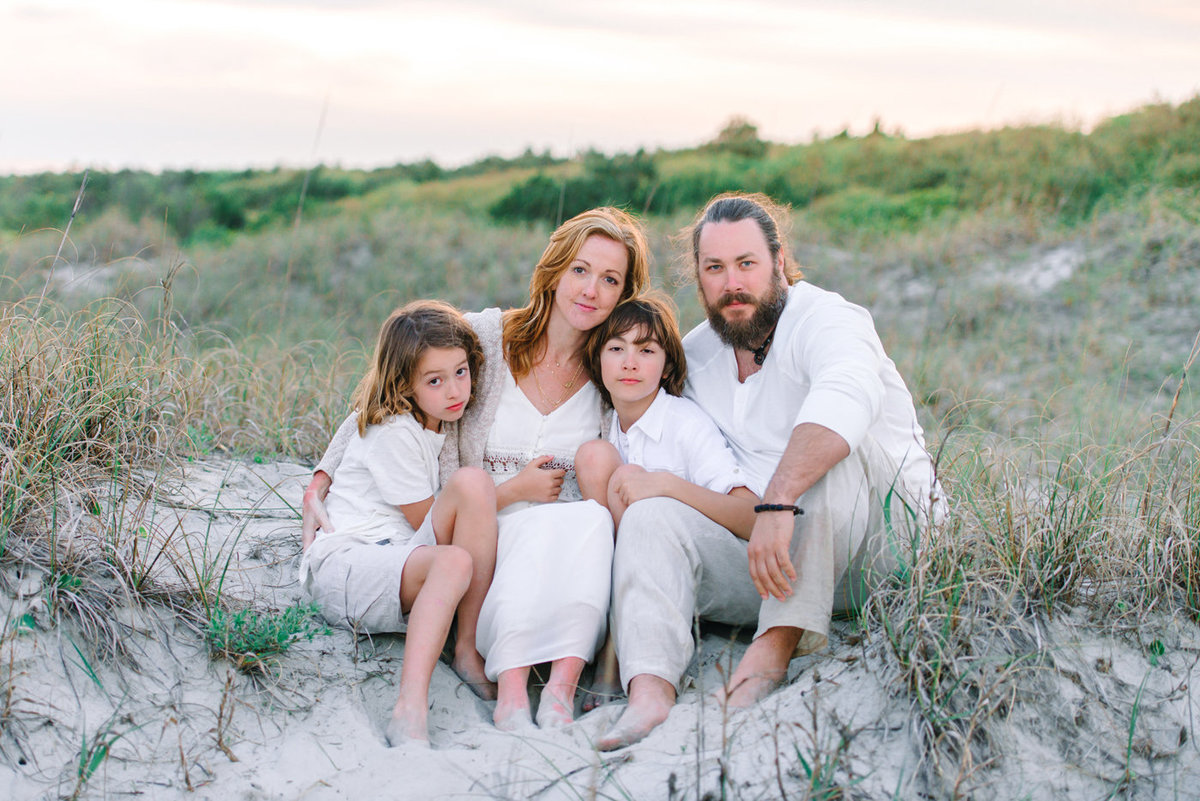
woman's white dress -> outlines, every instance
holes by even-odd
[[[582,501],[573,469],[566,474],[558,502],[543,504],[518,502],[500,511],[497,560],[493,581],[482,608],[477,631],[477,647],[486,660],[486,675],[494,681],[504,670],[572,657],[590,660],[603,639],[609,600],[613,547],[612,518],[596,501]],[[507,370],[500,404],[485,447],[483,466],[498,485],[513,477],[532,459],[549,454],[555,458],[551,466],[573,467],[575,451],[584,442],[595,437],[600,425],[601,403],[597,390],[589,383],[549,415],[542,415],[526,397]]]

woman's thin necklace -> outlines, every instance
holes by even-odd
[[[558,399],[552,402],[546,395],[541,385],[536,367],[532,370],[536,388],[544,404],[548,406],[550,411],[557,409],[566,400],[582,371],[583,364],[581,360],[574,373],[568,381],[562,384],[563,390]],[[556,366],[561,366],[556,362]]]

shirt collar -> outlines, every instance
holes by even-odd
[[[661,440],[670,402],[668,393],[660,387],[654,400],[638,420],[631,426],[630,430],[636,429],[648,438],[656,442]]]

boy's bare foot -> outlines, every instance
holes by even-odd
[[[487,679],[484,669],[484,660],[475,652],[472,656],[461,658],[456,656],[451,664],[452,669],[459,678],[480,698],[485,701],[497,700],[497,684]]]
[[[560,728],[573,722],[573,699],[569,702],[564,696],[565,694],[547,685],[540,695],[536,720],[538,727],[543,729]]]
[[[596,748],[601,751],[610,751],[625,747],[641,740],[668,717],[675,700],[675,687],[665,680],[649,674],[643,674],[634,677],[630,685],[630,702],[625,711],[613,726],[596,742]]]

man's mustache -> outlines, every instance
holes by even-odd
[[[734,293],[725,295],[718,299],[716,306],[717,310],[723,309],[729,305],[735,303],[750,305],[756,305],[757,301],[752,295],[745,293]]]

